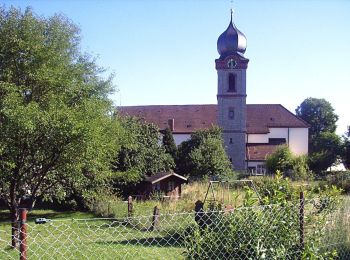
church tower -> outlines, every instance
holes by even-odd
[[[217,93],[218,111],[217,120],[218,118],[218,125],[222,128],[225,147],[226,151],[235,170],[240,171],[246,170],[246,95],[246,71],[249,60],[244,57],[247,42],[244,34],[237,29],[232,20],[232,9],[231,11],[231,20],[228,27],[219,37],[217,43],[217,49],[220,57],[215,60],[218,77],[218,89]]]

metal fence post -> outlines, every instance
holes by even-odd
[[[25,208],[20,208],[19,210],[20,232],[19,236],[20,242],[20,260],[26,260],[27,258],[27,223],[26,225],[27,217],[27,209]]]
[[[305,205],[304,194],[302,190],[300,193],[300,199],[299,216],[299,223],[300,241],[300,252],[302,255],[302,253],[304,249],[304,203]]]

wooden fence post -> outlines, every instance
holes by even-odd
[[[299,216],[299,223],[300,241],[300,253],[301,255],[304,249],[304,207],[305,205],[304,194],[302,190],[300,193],[300,199]]]
[[[155,206],[153,211],[153,215],[152,222],[151,231],[156,230],[158,228],[159,224],[159,210],[158,206]]]
[[[131,217],[133,214],[133,203],[132,196],[129,196],[128,199],[128,217]]]
[[[19,240],[20,238],[20,260],[26,260],[27,258],[27,223],[26,225],[27,217],[27,209],[23,208],[20,208],[19,211],[20,229]]]
[[[203,211],[204,204],[201,200],[197,200],[195,204],[195,220],[197,224],[198,224],[200,228],[204,228],[205,222],[204,218],[203,220],[204,214],[204,209]]]

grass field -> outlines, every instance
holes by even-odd
[[[94,219],[90,213],[74,212],[34,211],[29,214],[28,229],[28,237],[27,242],[29,246],[28,253],[28,259],[147,259],[151,256],[152,259],[164,259],[164,255],[168,259],[182,259],[185,248],[182,241],[175,233],[175,225],[176,227],[176,232],[179,232],[179,226],[185,226],[193,221],[193,215],[187,214],[181,217],[181,215],[176,219],[160,220],[168,225],[162,225],[162,229],[151,231],[150,229],[152,217],[133,218],[129,223],[124,220],[108,219]],[[11,232],[9,223],[5,222],[1,222],[0,227],[0,259],[18,259],[19,252],[10,248],[9,245]],[[38,217],[50,217],[51,222],[39,225],[35,224],[33,218]]]

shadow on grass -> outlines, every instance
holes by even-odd
[[[42,217],[42,218],[55,219],[59,219],[63,218],[67,219],[72,218],[92,218],[97,216],[92,213],[88,212],[74,211],[62,211],[42,210],[33,210],[28,213],[28,218],[27,216],[28,221],[33,221],[37,218]],[[3,222],[10,222],[10,212],[7,210],[0,210],[0,223]]]
[[[133,246],[154,247],[179,247],[179,248],[184,246],[184,237],[178,234],[174,234],[174,235],[165,236],[161,237],[153,237],[136,239],[132,239],[117,241],[103,241],[96,242],[97,244],[104,245],[126,245]]]

